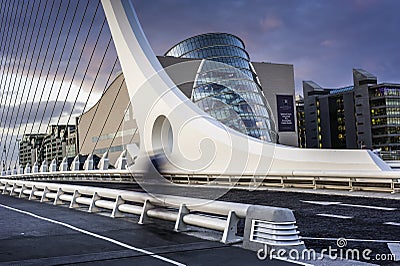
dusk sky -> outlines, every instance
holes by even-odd
[[[252,61],[294,64],[296,88],[297,93],[302,91],[301,80],[312,80],[324,87],[335,87],[352,85],[352,68],[363,68],[378,77],[378,82],[400,82],[400,17],[397,13],[400,9],[400,1],[394,0],[337,0],[331,1],[309,0],[222,0],[218,1],[206,0],[202,1],[162,0],[143,1],[135,0],[134,4],[145,32],[156,54],[162,54],[177,42],[194,35],[209,32],[226,32],[234,34],[243,39]]]
[[[194,35],[211,32],[227,32],[238,36],[244,41],[252,61],[294,64],[296,93],[302,93],[302,80],[312,80],[324,87],[338,87],[352,85],[352,68],[362,68],[377,76],[379,82],[400,82],[400,37],[399,33],[400,25],[400,1],[396,0],[244,0],[197,1],[176,0],[133,0],[139,19],[156,54],[162,55],[175,44]],[[1,34],[2,44],[0,48],[2,72],[5,76],[0,85],[1,93],[8,94],[1,103],[13,102],[12,97],[21,101],[36,102],[45,101],[48,95],[48,100],[55,102],[83,102],[86,110],[97,101],[106,85],[116,54],[100,2],[72,0],[68,1],[20,0],[11,5],[3,5],[0,10],[3,20]],[[48,117],[57,117],[65,111],[69,113],[79,113],[83,111],[79,109],[61,111],[56,108],[56,112]],[[109,82],[121,70],[118,63]],[[111,47],[103,58],[109,40]],[[13,24],[18,25],[18,30],[12,28]],[[49,110],[44,110],[44,117]],[[93,95],[89,95],[93,87]],[[34,93],[35,88],[40,91]]]

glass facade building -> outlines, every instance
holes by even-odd
[[[165,55],[181,58],[203,59],[197,72],[196,78],[193,84],[193,90],[191,96],[191,100],[204,111],[227,126],[250,136],[266,141],[276,142],[277,135],[269,106],[262,92],[260,83],[254,69],[251,64],[249,56],[245,49],[244,42],[234,35],[223,33],[213,33],[195,36],[185,40],[172,47]]]

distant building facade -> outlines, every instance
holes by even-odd
[[[31,167],[35,161],[43,161],[43,153],[41,148],[42,146],[43,140],[46,135],[47,134],[25,134],[22,138],[19,143],[19,164],[23,166],[24,168],[28,163]]]
[[[262,91],[267,100],[271,110],[272,110],[272,115],[275,120],[279,143],[285,145],[298,147],[297,120],[295,110],[295,95],[294,72],[293,65],[289,64],[262,62],[251,62],[258,75],[258,78],[262,87]]]
[[[44,160],[46,160],[47,164],[50,164],[53,159],[56,159],[57,165],[62,161],[64,157],[76,157],[76,139],[74,134],[75,130],[75,126],[71,125],[67,127],[66,125],[50,125],[47,133],[43,140],[42,146],[43,148]]]
[[[305,143],[307,148],[357,148],[357,143],[355,125],[354,91],[352,86],[336,89],[325,89],[313,82],[307,81],[303,82],[304,104],[304,120],[306,132],[306,139]]]
[[[137,130],[136,122],[133,116],[133,110],[130,105],[130,101],[123,74],[119,74],[103,94],[97,103],[77,119],[77,129],[76,133],[78,137],[78,149],[79,153],[84,155],[93,154],[101,157],[107,151],[109,158],[111,164],[115,164],[119,155],[125,150],[128,143],[135,143],[139,145],[140,139]],[[112,119],[107,118],[112,117]]]
[[[336,89],[331,89],[323,88],[317,84],[311,81],[303,81],[304,106],[299,109],[304,108],[304,118],[306,138],[305,145],[308,148],[348,148],[355,149],[359,148],[376,149],[380,150],[384,160],[400,160],[400,84],[391,84],[387,83],[377,84],[377,78],[373,75],[362,69],[353,69],[353,75],[354,85]]]
[[[304,99],[301,95],[297,95],[296,98],[296,112],[297,122],[298,140],[298,144],[300,148],[305,148],[306,146],[306,129],[305,124],[304,105]]]
[[[64,157],[72,157],[76,156],[76,145],[75,126],[73,125],[65,126],[67,125],[49,125],[47,133],[29,134],[24,135],[19,143],[19,164],[25,167],[28,163],[32,166],[37,161],[40,165],[44,160],[49,165],[53,159],[56,159],[58,165]]]

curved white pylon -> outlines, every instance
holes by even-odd
[[[141,150],[151,154],[162,146],[167,154],[169,161],[168,168],[169,172],[200,172],[204,174],[256,174],[265,175],[271,170],[275,172],[284,171],[308,171],[312,172],[329,171],[374,171],[389,170],[388,166],[375,155],[364,150],[332,150],[300,149],[263,142],[227,128],[207,115],[193,104],[175,85],[163,69],[153,52],[144,34],[134,10],[131,0],[102,0],[103,5],[113,38],[131,99],[141,139]]]

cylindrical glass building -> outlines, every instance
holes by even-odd
[[[194,83],[191,98],[194,103],[207,113],[227,126],[253,137],[266,141],[276,142],[276,133],[270,109],[261,89],[257,76],[250,62],[249,56],[245,49],[243,41],[234,35],[223,33],[211,33],[195,36],[187,39],[179,43],[170,49],[165,55],[182,58],[203,59],[198,70]]]

